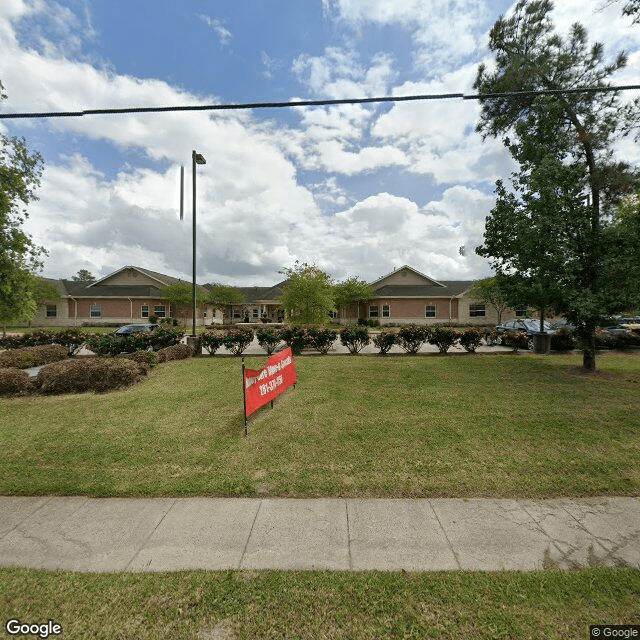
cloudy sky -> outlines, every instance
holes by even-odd
[[[371,282],[405,263],[437,279],[473,279],[489,274],[488,265],[472,252],[482,239],[484,220],[492,206],[495,179],[509,177],[511,162],[498,141],[483,141],[474,131],[480,109],[475,101],[452,100],[374,105],[100,116],[66,119],[0,121],[0,131],[26,137],[31,149],[41,151],[46,163],[38,202],[31,207],[26,229],[49,252],[43,275],[67,278],[86,268],[99,278],[130,263],[190,280],[191,271],[191,150],[204,154],[207,164],[198,168],[198,281],[267,286],[282,279],[278,271],[299,261],[317,264],[338,280],[354,274]],[[479,62],[491,59],[486,48],[489,28],[514,4],[505,0],[108,0],[1,0],[0,5],[0,77],[9,96],[0,106],[3,112],[63,111],[99,108],[335,99],[435,93],[470,93]],[[614,80],[624,84],[640,83],[640,28],[620,15],[620,3],[605,7],[606,0],[556,0],[555,20],[561,32],[580,20],[612,59],[621,48],[630,54],[628,68]],[[185,221],[179,221],[179,165],[186,165]],[[622,158],[640,165],[640,146],[627,142],[619,149]]]

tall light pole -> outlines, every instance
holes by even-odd
[[[196,164],[205,165],[206,161],[203,155],[193,150],[192,153],[192,210],[193,214],[192,233],[193,254],[192,267],[193,265],[192,274],[192,336],[195,340],[196,334]]]

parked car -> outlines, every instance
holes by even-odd
[[[520,319],[507,321],[500,324],[495,327],[496,336],[494,341],[490,333],[486,336],[485,340],[488,346],[492,346],[494,344],[501,345],[503,342],[501,335],[508,331],[523,331],[527,333],[527,348],[532,351],[534,347],[533,336],[540,331],[540,324],[539,320],[531,319]],[[544,332],[552,335],[555,331],[548,322],[543,323]]]
[[[159,326],[157,324],[143,323],[133,324],[123,326],[117,329],[113,334],[120,336],[128,335],[139,332],[148,332],[156,330]]]
[[[567,329],[571,331],[575,330],[575,325],[563,318],[562,318],[549,324],[554,331],[561,329]]]

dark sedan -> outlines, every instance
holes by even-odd
[[[489,334],[485,339],[488,346],[495,344],[499,345],[503,344],[502,335],[508,331],[523,331],[527,333],[527,348],[532,351],[534,347],[533,340],[533,336],[540,331],[540,324],[539,320],[531,319],[517,319],[504,322],[495,327],[496,336],[494,340]],[[544,332],[550,334],[554,334],[554,330],[547,322],[543,322]]]
[[[129,335],[134,333],[143,332],[148,332],[156,330],[158,326],[157,324],[143,323],[137,324],[132,324],[121,327],[114,332],[114,335],[123,336]]]

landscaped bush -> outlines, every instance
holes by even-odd
[[[111,334],[92,334],[87,337],[86,342],[87,348],[97,355],[101,356],[110,355],[114,356],[122,352],[128,351],[132,352],[136,350],[132,345],[133,340],[129,341],[128,336],[118,336]],[[138,336],[143,334],[134,334]],[[130,348],[126,347],[130,344]]]
[[[0,367],[23,369],[39,366],[65,359],[68,355],[68,348],[62,345],[45,344],[43,345],[13,349],[0,353]]]
[[[484,333],[480,328],[467,328],[458,334],[458,343],[469,353],[474,353],[477,347],[481,345]]]
[[[551,337],[551,349],[555,351],[561,351],[563,352],[572,350],[576,348],[577,342],[575,339],[571,330],[567,328],[559,328]]]
[[[157,365],[158,361],[157,353],[152,351],[144,350],[131,353],[127,353],[119,354],[118,358],[124,358],[133,361],[138,365],[139,371],[142,375],[148,373],[149,369]]]
[[[212,357],[220,347],[223,346],[225,334],[217,329],[207,329],[200,336],[202,346]]]
[[[349,352],[353,355],[357,354],[360,350],[370,343],[370,339],[367,327],[361,325],[344,327],[339,333],[341,343],[348,348]]]
[[[503,344],[512,348],[515,353],[520,349],[527,349],[529,338],[525,331],[507,331],[501,334],[501,339]]]
[[[325,356],[337,338],[337,331],[327,328],[312,327],[307,329],[306,333],[307,335],[309,345]]]
[[[66,346],[76,348],[85,342],[87,336],[81,331],[74,328],[70,328],[62,331],[41,330],[32,332],[28,332],[21,335],[9,336],[0,339],[0,347],[8,349],[15,349],[30,346],[35,346],[51,344],[57,344]]]
[[[159,327],[155,330],[150,332],[138,332],[122,336],[112,334],[92,334],[86,337],[87,347],[97,355],[117,355],[121,353],[132,353],[150,348],[157,351],[163,348],[178,344],[184,335],[184,331],[178,328],[166,327]]]
[[[13,368],[0,368],[0,395],[6,396],[26,394],[33,390],[30,377],[26,372]]]
[[[160,349],[157,353],[158,362],[165,362],[169,361],[189,358],[194,355],[193,348],[188,345],[180,343]]]
[[[159,326],[156,330],[148,333],[138,334],[133,335],[144,336],[144,340],[148,342],[147,346],[151,346],[153,350],[157,351],[163,348],[179,344],[184,336],[184,330],[178,327],[163,326]],[[136,349],[132,349],[134,352]]]
[[[458,340],[458,333],[453,328],[436,325],[431,330],[430,335],[427,339],[430,344],[437,346],[440,353],[446,353]]]
[[[69,359],[42,367],[35,382],[43,394],[75,393],[91,391],[102,392],[132,385],[138,380],[140,375],[138,365],[130,360],[123,358],[90,357]]]
[[[416,354],[427,339],[431,336],[431,331],[430,327],[411,324],[401,327],[398,333],[397,342],[407,353]]]
[[[244,351],[252,342],[254,335],[252,330],[248,328],[235,328],[226,332],[223,341],[224,346],[235,355],[241,355]]]
[[[263,348],[267,353],[268,355],[272,355],[282,340],[279,330],[271,327],[258,328],[256,332],[256,337],[261,348]]]
[[[381,355],[387,354],[391,347],[396,344],[397,340],[397,335],[395,332],[387,331],[383,331],[373,338],[374,345],[378,348]]]
[[[309,346],[309,338],[306,331],[302,327],[288,326],[279,330],[278,334],[281,340],[285,342],[291,349],[294,355],[299,355],[305,347]]]

